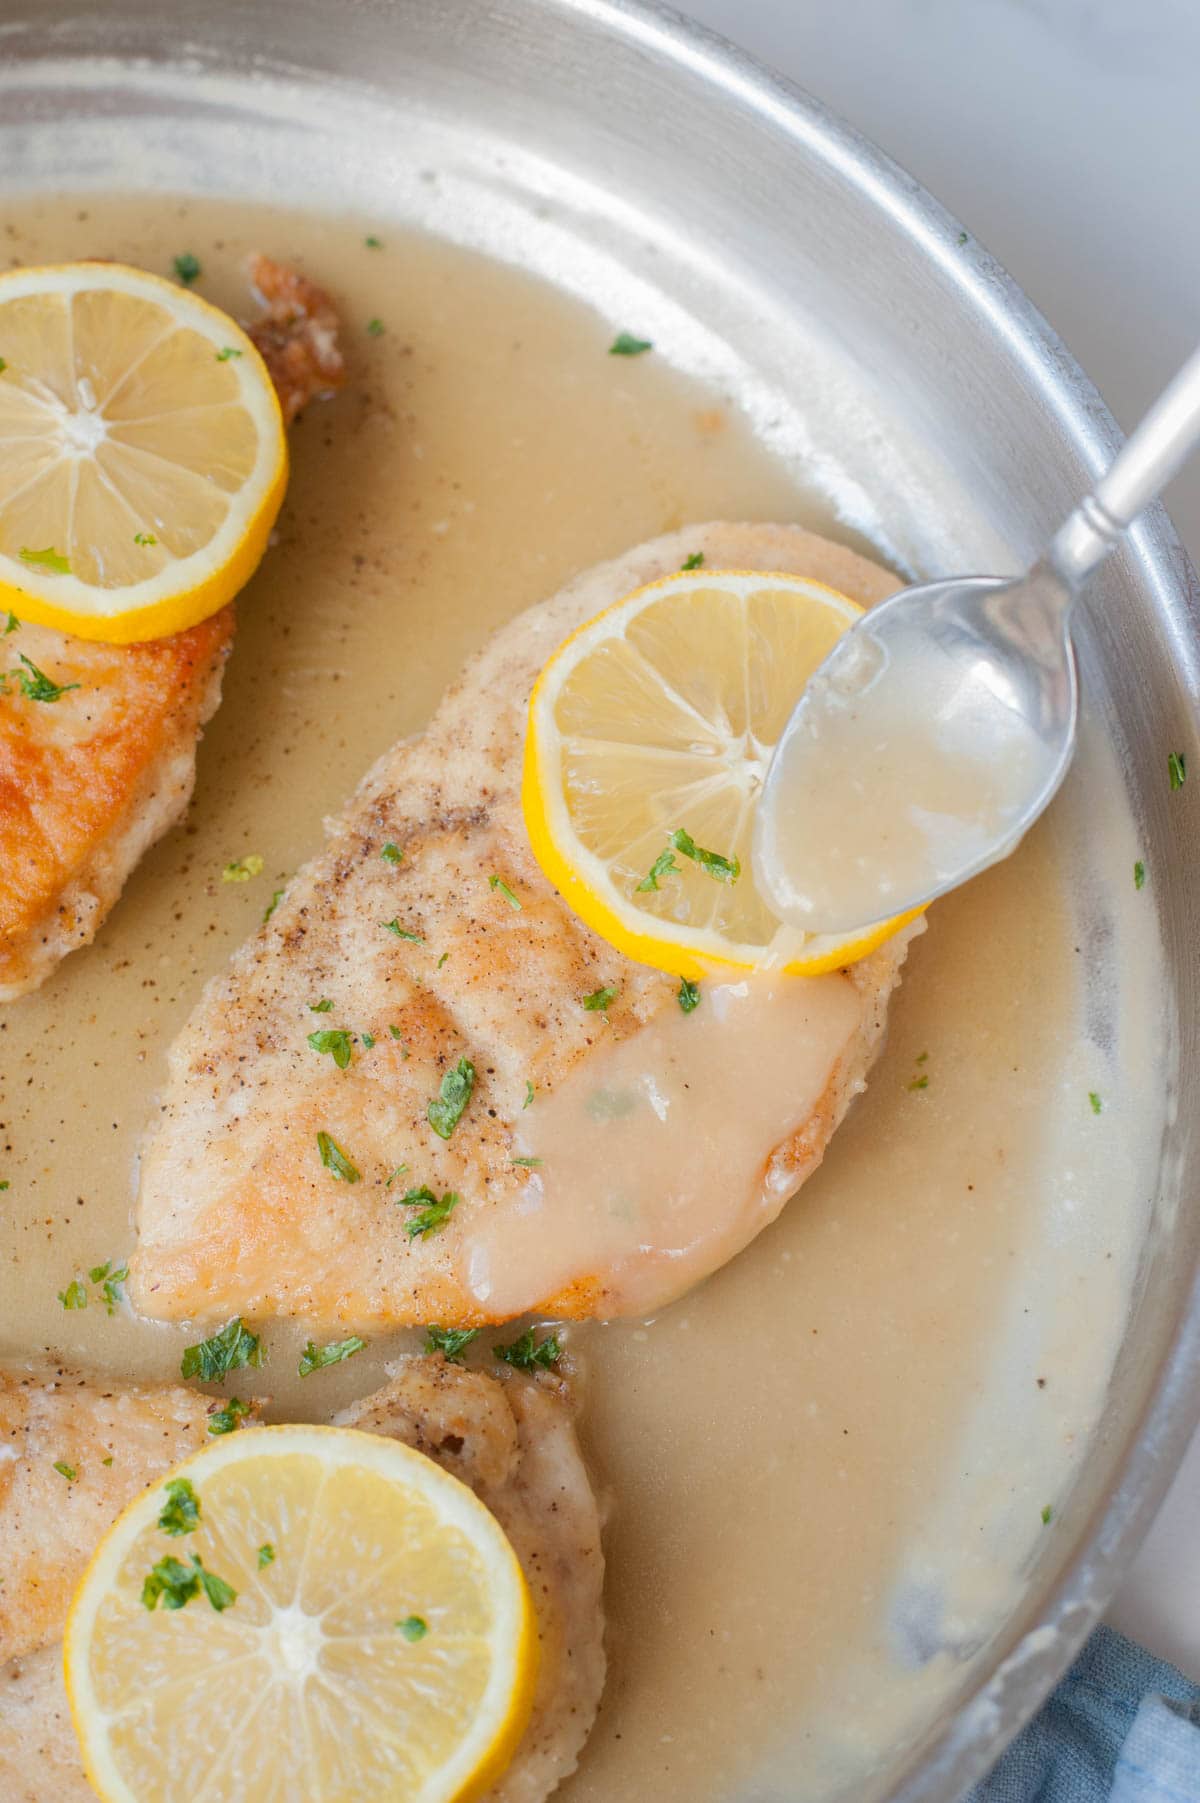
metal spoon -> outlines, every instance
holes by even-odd
[[[1200,441],[1200,350],[1196,351],[1137,428],[1097,487],[1069,516],[1041,558],[1023,578],[966,577],[907,588],[869,611],[841,638],[804,690],[774,751],[757,813],[752,856],[760,892],[780,920],[811,933],[846,932],[925,904],[1010,854],[1056,793],[1074,752],[1079,688],[1070,634],[1072,608],[1086,581]]]

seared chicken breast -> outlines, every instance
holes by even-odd
[[[6,1803],[87,1803],[94,1797],[81,1769],[63,1685],[61,1636],[71,1595],[102,1533],[139,1491],[205,1441],[212,1399],[178,1386],[146,1387],[106,1385],[69,1372],[0,1372],[0,1536],[6,1549],[5,1585],[0,1590],[0,1795]],[[522,1562],[537,1614],[542,1656],[532,1718],[511,1766],[487,1795],[486,1803],[541,1803],[574,1767],[595,1717],[604,1678],[601,1519],[577,1443],[567,1386],[551,1374],[502,1380],[436,1358],[404,1357],[389,1367],[389,1383],[336,1417],[337,1423],[396,1438],[426,1454],[473,1488],[502,1524]],[[76,1473],[69,1483],[55,1464]]]
[[[533,860],[519,796],[527,701],[541,664],[573,628],[701,549],[709,566],[802,572],[869,603],[896,587],[888,574],[847,550],[793,527],[716,524],[655,541],[591,572],[501,630],[446,697],[426,732],[383,755],[332,829],[328,848],[301,871],[264,927],[208,989],[172,1049],[160,1116],[144,1147],[130,1293],[141,1312],[160,1318],[291,1315],[363,1329],[433,1321],[467,1327],[533,1310],[569,1317],[650,1311],[722,1262],[769,1222],[816,1164],[876,1054],[909,935],[903,933],[840,976],[793,980],[792,1006],[802,1008],[805,982],[838,989],[839,1037],[819,1088],[780,1132],[742,1158],[714,1250],[651,1261],[632,1224],[622,1250],[643,1267],[634,1302],[608,1256],[566,1271],[549,1287],[519,1274],[499,1308],[476,1276],[481,1249],[530,1206],[526,1133],[545,1098],[583,1067],[601,1084],[614,1048],[678,1016],[677,979],[622,958],[572,913]],[[442,1101],[468,1065],[474,1085],[447,1132]],[[620,1000],[602,1015],[583,1000],[608,985]]]
[[[220,701],[222,670],[233,639],[235,616],[231,606],[195,628],[159,641],[121,647],[94,643],[0,614],[0,823],[0,1003],[37,987],[65,955],[91,942],[144,852],[181,818],[193,793],[197,740]],[[340,386],[344,373],[337,342],[337,315],[328,296],[302,276],[259,255],[250,272],[265,305],[263,317],[249,328],[268,365],[289,423],[313,396]]]

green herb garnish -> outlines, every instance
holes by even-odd
[[[512,1165],[530,1168],[537,1168],[541,1166],[543,1161],[540,1157],[532,1156],[513,1156],[509,1161]]]
[[[600,988],[582,999],[582,1005],[585,1010],[596,1012],[605,1012],[618,995],[618,985],[611,985]]]
[[[424,1638],[428,1632],[428,1625],[424,1619],[416,1615],[411,1615],[401,1621],[397,1621],[396,1627],[406,1640],[413,1643],[418,1642]]]
[[[319,1349],[310,1338],[300,1358],[298,1368],[299,1376],[304,1377],[313,1372],[344,1361],[364,1349],[368,1342],[357,1335],[353,1335],[344,1340],[329,1343]]]
[[[186,1378],[198,1377],[201,1382],[219,1381],[232,1370],[247,1367],[261,1368],[264,1356],[260,1338],[248,1329],[240,1317],[236,1317],[215,1335],[184,1350],[181,1361],[181,1375]]]
[[[1043,1525],[1049,1525],[1053,1517],[1053,1509],[1051,1505],[1047,1504],[1041,1509],[1041,1518]]]
[[[427,1186],[421,1186],[407,1191],[400,1201],[402,1206],[420,1206],[420,1212],[404,1223],[409,1239],[427,1238],[441,1229],[461,1199],[458,1193],[451,1191],[445,1192],[439,1201]]]
[[[273,1563],[276,1557],[275,1546],[268,1542],[263,1544],[258,1548],[257,1559],[257,1567],[261,1570]]]
[[[529,1107],[533,1102],[535,1095],[535,1087],[531,1080],[526,1080],[526,1092],[524,1101],[522,1105],[523,1109]]]
[[[740,861],[735,857],[731,858],[698,846],[685,830],[677,829],[669,835],[670,844],[683,855],[701,865],[710,876],[723,883],[731,885],[737,881],[740,874]]]
[[[64,1478],[68,1484],[75,1482],[78,1474],[75,1468],[64,1461],[55,1461],[52,1468]]]
[[[677,999],[682,1012],[688,1015],[698,1007],[701,997],[700,985],[698,981],[693,981],[682,977],[677,995]]]
[[[497,890],[502,894],[513,909],[518,910],[522,909],[522,903],[508,884],[497,875],[492,873],[489,877],[489,885],[493,890]]]
[[[370,235],[365,238],[364,243],[367,248],[377,249],[382,248],[382,241],[376,236]]]
[[[380,855],[383,860],[393,865],[399,865],[403,859],[403,852],[395,843],[389,841],[383,846]]]
[[[167,1498],[158,1516],[158,1525],[161,1530],[172,1537],[178,1537],[195,1531],[199,1525],[201,1512],[199,1499],[190,1481],[185,1478],[169,1480],[164,1488]]]
[[[331,1055],[338,1070],[346,1070],[350,1064],[352,1055],[352,1042],[350,1033],[345,1030],[326,1029],[310,1033],[307,1037],[307,1044],[317,1053]]]
[[[442,953],[437,962],[436,968],[440,970],[446,963],[450,955],[448,951]]]
[[[1173,792],[1182,788],[1186,779],[1186,757],[1184,753],[1171,751],[1168,757],[1168,766],[1170,787]]]
[[[609,355],[633,357],[649,351],[653,348],[653,341],[638,338],[626,331],[620,331],[609,348]]]
[[[154,1565],[144,1581],[141,1596],[142,1604],[152,1612],[161,1600],[166,1610],[179,1610],[203,1591],[216,1612],[222,1612],[236,1601],[237,1593],[225,1580],[206,1570],[199,1556],[193,1553],[187,1564],[168,1554]]]
[[[921,1091],[927,1089],[929,1084],[929,1077],[927,1073],[923,1073],[909,1082],[908,1087],[909,1091]]]
[[[7,614],[7,621],[2,636],[7,636],[20,628],[20,622],[13,612],[9,611]]]
[[[449,1362],[460,1362],[464,1351],[479,1335],[480,1329],[447,1329],[432,1325],[426,1328],[424,1351],[428,1354],[441,1353]]]
[[[402,1030],[396,1025],[392,1023],[389,1027],[389,1033],[392,1038],[397,1041],[401,1040],[402,1036]]]
[[[235,358],[240,358],[243,354],[241,349],[231,346],[226,346],[216,353],[216,360],[223,363]]]
[[[705,561],[705,555],[703,550],[690,554],[681,566],[681,572],[687,572],[702,567]]]
[[[228,863],[222,870],[222,881],[228,883],[242,883],[260,875],[264,867],[264,860],[259,854],[249,854],[241,859]]]
[[[175,256],[172,263],[173,271],[177,279],[187,287],[196,281],[202,272],[202,267],[199,261],[193,253],[188,252]]]
[[[401,928],[397,917],[380,925],[400,939],[412,942],[424,943],[424,938],[422,934]]]
[[[494,1356],[517,1369],[531,1371],[538,1368],[551,1369],[558,1363],[563,1350],[556,1334],[549,1334],[538,1343],[533,1327],[527,1329],[509,1346],[493,1346]]]
[[[659,879],[667,875],[680,873],[672,851],[668,848],[659,854],[647,875],[636,885],[636,892],[644,892],[657,891],[660,887]]]
[[[431,1100],[427,1108],[427,1117],[435,1132],[445,1140],[449,1139],[467,1107],[473,1091],[476,1074],[474,1065],[467,1058],[462,1058],[442,1077],[438,1096]]]
[[[273,892],[271,899],[264,912],[262,918],[263,925],[270,920],[285,892],[283,887]]]
[[[18,682],[21,694],[31,701],[46,703],[56,703],[64,694],[81,686],[78,682],[61,685],[56,684],[48,677],[23,653],[18,653],[20,661],[26,669],[12,672]]]
[[[88,1294],[84,1285],[79,1279],[73,1279],[63,1292],[58,1292],[56,1296],[65,1310],[81,1310],[86,1308],[88,1304]]]
[[[111,1260],[104,1264],[90,1269],[89,1274],[90,1281],[101,1286],[106,1312],[111,1316],[115,1314],[117,1305],[122,1298],[121,1286],[128,1280],[128,1267],[123,1264],[114,1268]]]
[[[207,1430],[210,1435],[221,1436],[234,1432],[241,1421],[251,1413],[251,1405],[234,1396],[219,1408],[210,1411]]]
[[[349,1183],[354,1183],[360,1180],[360,1173],[331,1135],[324,1131],[319,1131],[317,1137],[318,1148],[322,1165],[337,1179]]]
[[[367,322],[366,328],[367,334],[373,337],[377,337],[383,334],[385,329],[384,325],[381,319],[376,317],[371,319]]]
[[[1133,873],[1135,888],[1140,891],[1144,886],[1146,878],[1146,871],[1144,862],[1138,859],[1133,866]]]
[[[70,563],[68,557],[59,553],[51,546],[39,551],[22,547],[18,552],[20,560],[27,564],[45,568],[54,573],[61,574],[70,574]]]
[[[154,535],[139,531],[134,536],[134,543],[141,547],[151,547],[157,545],[157,539]]]
[[[1103,1104],[1100,1096],[1097,1092],[1091,1091],[1088,1096],[1090,1108],[1094,1115],[1102,1114]]]
[[[376,1042],[374,1035],[364,1031],[361,1036],[361,1041],[364,1048],[369,1050],[373,1048]]]
[[[332,1012],[334,1004],[332,1000],[328,998],[321,998],[317,1003],[308,1005],[309,1011],[321,1014]]]

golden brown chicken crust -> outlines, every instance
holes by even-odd
[[[11,676],[0,700],[0,1000],[8,1000],[36,986],[65,954],[91,942],[133,867],[150,844],[181,817],[193,791],[197,735],[219,703],[221,675],[234,633],[234,610],[230,607],[198,626],[167,639],[125,647],[95,644],[25,622],[0,645],[9,648],[12,667],[20,652],[57,685],[79,684],[54,702],[28,699]]]
[[[593,571],[500,631],[445,697],[427,731],[381,757],[333,829],[329,848],[297,875],[266,926],[209,987],[173,1047],[160,1121],[145,1147],[130,1291],[142,1312],[165,1319],[291,1314],[358,1331],[432,1321],[468,1328],[530,1310],[569,1318],[622,1312],[612,1271],[582,1269],[559,1294],[528,1293],[521,1308],[496,1311],[466,1281],[481,1212],[518,1209],[526,1175],[516,1166],[528,1081],[543,1095],[676,1003],[676,980],[618,955],[571,912],[534,861],[521,814],[519,790],[526,707],[536,672],[569,631],[624,593],[675,568],[698,547],[711,566],[798,570],[870,602],[896,586],[884,570],[795,527],[713,524],[655,541]],[[763,1163],[763,1207],[746,1213],[746,1239],[769,1222],[817,1163],[881,1043],[885,1008],[908,942],[903,934],[850,972],[859,1003],[858,1023],[810,1118]],[[443,1228],[428,1238],[412,1238],[389,1175],[401,1164],[413,1173],[403,1180],[462,1198]],[[433,1135],[425,1111],[445,1072],[464,1056],[477,1071],[470,1107],[447,1143]],[[326,1023],[359,1036],[348,1070],[308,1049],[313,997],[335,1001]],[[330,1133],[360,1173],[353,1183],[334,1181],[317,1156],[318,1133]],[[620,985],[620,1003],[605,1023],[579,1000],[608,983]],[[497,872],[521,897],[517,912],[489,884]],[[678,1275],[664,1263],[662,1302],[678,1294]],[[390,840],[403,850],[399,867],[379,855]]]
[[[345,363],[338,343],[339,314],[328,294],[304,275],[259,253],[250,259],[249,272],[255,290],[265,309],[263,315],[249,324],[247,331],[263,358],[281,401],[285,424],[290,425],[312,398],[333,392],[345,383]]]
[[[122,647],[97,644],[25,622],[0,638],[0,672],[25,670],[20,653],[59,686],[79,684],[53,702],[27,698],[13,673],[0,694],[0,1003],[36,988],[65,955],[91,943],[140,857],[185,813],[194,786],[196,745],[203,727],[220,702],[222,670],[234,637],[235,611],[228,607],[208,621],[168,639]],[[263,352],[289,424],[313,396],[339,387],[345,373],[337,343],[338,317],[330,297],[304,277],[260,255],[251,266],[268,312],[251,333]]]

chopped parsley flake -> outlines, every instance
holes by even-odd
[[[445,1140],[449,1139],[467,1107],[473,1091],[476,1074],[474,1065],[467,1058],[462,1058],[442,1077],[438,1096],[431,1100],[427,1108],[427,1117],[435,1132]]]
[[[346,1070],[350,1064],[352,1055],[352,1044],[350,1032],[343,1030],[327,1029],[310,1033],[307,1037],[307,1044],[317,1053],[331,1055],[338,1070]]]
[[[304,1377],[313,1372],[344,1361],[366,1348],[367,1341],[355,1334],[343,1340],[329,1343],[319,1349],[310,1338],[300,1358],[298,1368],[299,1376]]]
[[[682,977],[677,995],[679,1005],[684,1014],[688,1014],[695,1010],[699,1005],[701,997],[700,985],[698,981],[693,981]]]
[[[365,1049],[372,1049],[376,1043],[375,1036],[365,1031],[361,1036],[362,1043]]]
[[[188,252],[174,256],[172,264],[173,272],[178,280],[187,287],[196,281],[202,272],[202,267],[199,261],[193,253]]]
[[[399,1041],[402,1037],[402,1032],[400,1028],[392,1023],[389,1027],[389,1034],[395,1040]]]
[[[64,694],[82,686],[77,682],[59,686],[48,677],[23,653],[18,653],[20,662],[25,666],[24,670],[12,672],[18,682],[22,695],[28,700],[45,703],[56,703]]]
[[[489,876],[489,885],[493,890],[497,890],[504,896],[510,907],[516,910],[521,910],[522,903],[508,884],[501,879],[499,875],[493,874]]]
[[[512,1165],[530,1168],[537,1168],[541,1166],[543,1161],[540,1157],[532,1156],[513,1156],[509,1161]]]
[[[235,1431],[241,1421],[251,1413],[250,1405],[235,1396],[231,1398],[219,1408],[214,1406],[209,1413],[207,1432],[214,1436],[222,1436]]]
[[[740,874],[740,861],[735,857],[731,858],[698,846],[687,832],[682,829],[677,829],[669,835],[670,844],[683,855],[696,862],[718,881],[731,885],[737,881]]]
[[[51,546],[41,550],[35,550],[22,547],[19,551],[20,560],[27,564],[42,567],[56,574],[70,574],[70,563],[68,557],[59,553]]]
[[[377,337],[383,334],[385,329],[384,325],[381,319],[377,317],[370,319],[367,323],[366,330],[368,334],[373,337]]]
[[[263,1544],[258,1548],[257,1559],[258,1569],[263,1569],[274,1562],[276,1555],[275,1548],[272,1543],[268,1542]]]
[[[525,1099],[522,1105],[523,1109],[529,1107],[533,1102],[535,1095],[535,1087],[531,1080],[526,1080],[526,1090]]]
[[[399,865],[403,859],[403,852],[395,843],[389,841],[383,846],[380,855],[383,860],[393,865]]]
[[[1138,859],[1133,866],[1133,874],[1135,889],[1140,890],[1144,888],[1146,877],[1146,871],[1144,862]]]
[[[640,355],[653,349],[653,342],[635,336],[626,331],[620,331],[609,348],[609,355],[630,357]]]
[[[128,1267],[123,1264],[114,1268],[111,1260],[99,1266],[90,1269],[89,1278],[92,1283],[101,1286],[106,1311],[111,1317],[115,1312],[122,1295],[121,1287],[128,1279]]]
[[[78,1474],[75,1468],[64,1461],[55,1461],[52,1468],[63,1477],[68,1484],[75,1482]]]
[[[6,360],[0,357],[0,373],[3,373],[8,367]]]
[[[2,636],[7,636],[20,628],[20,622],[13,612],[9,611],[7,614],[7,621]]]
[[[439,1201],[427,1185],[408,1190],[400,1200],[402,1206],[421,1206],[420,1211],[406,1222],[406,1231],[410,1239],[420,1238],[425,1239],[441,1229],[461,1200],[460,1194],[452,1191],[445,1192]]]
[[[385,1187],[389,1188],[396,1178],[407,1171],[408,1167],[407,1163],[402,1162],[391,1173],[385,1183]]]
[[[1053,1518],[1053,1509],[1051,1505],[1047,1504],[1041,1509],[1041,1518],[1043,1525],[1049,1525]]]
[[[929,1077],[927,1073],[923,1073],[915,1078],[907,1085],[909,1091],[922,1091],[928,1088],[929,1082]]]
[[[461,1362],[463,1352],[479,1335],[480,1329],[447,1329],[433,1325],[426,1328],[424,1351],[429,1354],[440,1353],[450,1362]]]
[[[141,1596],[142,1604],[152,1612],[161,1600],[166,1610],[179,1610],[203,1591],[215,1611],[222,1612],[236,1601],[237,1593],[227,1582],[205,1568],[199,1556],[193,1553],[187,1564],[168,1554],[154,1565],[144,1581]]]
[[[262,920],[264,924],[270,920],[285,892],[284,887],[274,891],[270,901],[263,913]]]
[[[201,1382],[219,1381],[232,1370],[247,1367],[261,1368],[264,1356],[260,1338],[248,1329],[240,1317],[236,1317],[215,1335],[184,1350],[181,1362],[181,1375],[186,1378],[198,1377]]]
[[[10,1180],[0,1180],[0,1192],[6,1191],[11,1187]]]
[[[618,986],[611,985],[600,988],[582,999],[582,1005],[585,1010],[596,1012],[605,1012],[618,995]]]
[[[436,968],[440,970],[448,960],[450,953],[445,951],[438,959]]]
[[[921,1066],[927,1062],[929,1055],[928,1051],[926,1050],[916,1057],[915,1062],[917,1066]]]
[[[406,1640],[412,1643],[418,1642],[424,1638],[428,1632],[428,1625],[424,1619],[416,1615],[411,1615],[403,1620],[396,1623],[396,1627]]]
[[[318,1148],[322,1165],[337,1179],[349,1183],[354,1183],[360,1180],[360,1173],[331,1135],[324,1131],[319,1131],[317,1137]]]
[[[644,892],[657,891],[660,887],[659,879],[667,875],[679,873],[679,867],[676,862],[672,851],[668,848],[659,854],[647,875],[638,883],[636,892]]]
[[[108,1455],[101,1462],[104,1467],[111,1467],[114,1462],[113,1455]]]
[[[961,248],[967,244],[968,240],[968,235],[966,231],[960,231],[957,237],[956,242],[957,246]]]
[[[1089,1104],[1093,1114],[1098,1115],[1102,1113],[1103,1105],[1100,1095],[1093,1091],[1089,1093]]]
[[[1170,787],[1173,792],[1182,788],[1186,779],[1186,758],[1184,753],[1171,751],[1168,757],[1168,766]]]
[[[164,1488],[167,1498],[159,1514],[158,1525],[161,1530],[172,1537],[178,1537],[195,1531],[199,1527],[201,1511],[199,1499],[190,1481],[185,1478],[169,1480]]]
[[[563,1350],[556,1334],[549,1334],[538,1343],[533,1327],[527,1329],[515,1341],[507,1346],[496,1345],[493,1349],[494,1356],[517,1369],[531,1371],[538,1368],[551,1369],[558,1363]]]
[[[242,883],[260,875],[264,867],[264,860],[259,854],[250,854],[241,859],[228,863],[222,871],[222,881],[228,883]]]
[[[216,353],[216,360],[223,363],[235,358],[240,358],[243,354],[241,349],[231,346],[226,346]]]
[[[88,1294],[84,1285],[79,1279],[73,1279],[63,1292],[58,1292],[57,1296],[64,1310],[82,1310],[88,1306]]]
[[[381,239],[374,235],[370,235],[365,238],[364,243],[367,248],[376,249],[382,248],[382,243]]]
[[[134,543],[141,547],[151,547],[157,545],[158,541],[154,535],[139,531],[134,536]]]
[[[327,1013],[332,1011],[334,1005],[332,1000],[328,998],[322,998],[317,1003],[308,1005],[310,1011],[318,1013]]]
[[[705,555],[703,550],[690,554],[681,566],[681,572],[687,572],[702,567],[705,561]]]
[[[412,942],[424,943],[424,935],[401,928],[397,917],[380,925],[400,939]]]

